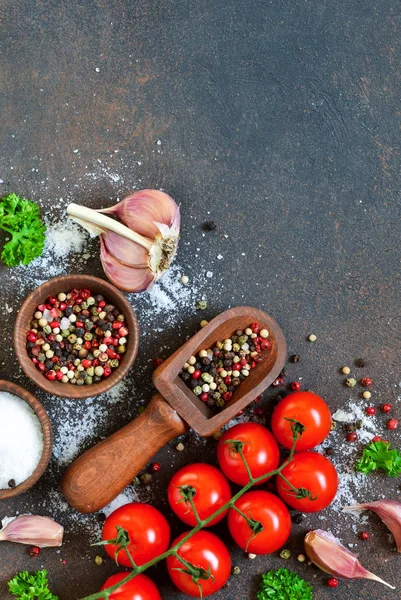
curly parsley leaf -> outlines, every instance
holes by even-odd
[[[262,581],[257,596],[257,600],[313,600],[312,587],[295,573],[284,568],[280,568],[276,571],[272,570],[267,573],[262,575]]]
[[[18,600],[59,600],[57,596],[53,595],[49,590],[46,570],[42,570],[31,574],[27,571],[19,573],[12,579],[8,583],[8,587],[11,594]]]
[[[7,232],[11,238],[4,246],[1,256],[1,258],[6,265],[10,267],[29,264],[34,259],[42,254],[44,248],[46,227],[40,219],[40,211],[38,205],[31,201],[20,197],[12,193],[0,199],[0,228]]]
[[[401,452],[397,449],[390,449],[390,443],[383,441],[382,441],[368,443],[363,450],[362,457],[355,465],[356,471],[365,473],[367,475],[374,471],[383,470],[388,476],[397,477],[401,474]]]

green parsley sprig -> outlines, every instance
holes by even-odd
[[[29,200],[20,197],[13,193],[3,197],[0,201],[0,228],[7,232],[11,238],[4,246],[1,256],[2,261],[9,267],[13,267],[21,265],[26,265],[43,253],[46,227],[40,218],[40,211],[37,204]]]
[[[58,597],[51,593],[48,586],[47,573],[45,569],[31,574],[27,571],[19,573],[12,579],[8,583],[8,587],[11,594],[18,600],[59,600]]]
[[[390,449],[390,443],[384,441],[379,441],[375,442],[370,442],[364,447],[361,459],[355,463],[355,467],[356,471],[364,473],[367,475],[374,471],[382,470],[387,476],[394,477],[398,477],[401,473],[401,452],[397,449]]]
[[[262,579],[259,590],[257,594],[257,600],[313,600],[312,587],[304,580],[295,573],[285,568],[280,568],[276,571],[272,570],[267,573],[262,575]]]

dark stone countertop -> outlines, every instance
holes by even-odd
[[[298,351],[302,361],[287,366],[286,385],[296,377],[327,399],[333,411],[360,397],[343,386],[338,370],[363,355],[369,366],[362,372],[375,380],[373,402],[392,401],[394,416],[400,417],[400,186],[400,6],[395,0],[284,1],[142,0],[19,0],[3,0],[0,7],[2,145],[0,172],[2,194],[12,191],[38,201],[48,222],[60,219],[69,200],[97,207],[109,205],[135,188],[165,188],[182,206],[182,237],[175,269],[161,287],[165,300],[129,296],[140,322],[142,334],[139,357],[117,400],[111,396],[84,403],[69,403],[38,391],[21,373],[10,344],[16,312],[24,296],[53,273],[85,272],[103,276],[97,257],[97,241],[87,242],[91,256],[81,262],[75,253],[59,261],[49,259],[27,269],[0,269],[0,322],[3,334],[0,352],[0,376],[21,383],[40,397],[52,418],[57,446],[73,455],[129,421],[152,395],[151,358],[168,355],[196,330],[202,317],[209,318],[230,306],[248,304],[263,308],[277,319],[285,333],[290,354]],[[353,520],[329,509],[294,526],[291,541],[292,557],[286,563],[276,555],[247,560],[228,538],[224,524],[217,531],[229,543],[234,562],[242,572],[214,597],[218,600],[255,600],[260,573],[285,564],[313,583],[317,600],[399,598],[399,560],[384,528],[374,516],[366,522],[373,539],[363,545],[352,529]],[[47,567],[53,590],[64,600],[75,600],[96,591],[115,567],[110,560],[97,567],[93,558],[104,551],[89,546],[100,532],[96,515],[82,518],[60,505],[57,483],[64,467],[55,457],[46,475],[27,495],[0,504],[0,518],[24,510],[57,516],[66,526],[65,544],[60,551],[45,550],[38,559],[28,557],[25,547],[3,543],[0,554],[0,598],[8,599],[5,582],[19,570]],[[337,528],[344,543],[354,544],[365,566],[397,586],[396,592],[372,582],[342,582],[336,590],[326,588],[326,575],[296,561],[306,528]],[[196,459],[214,462],[215,442],[188,435],[181,454],[172,443],[156,456],[162,467],[149,488],[139,488],[135,497],[152,503],[168,514],[165,495],[168,479],[179,466]],[[400,482],[374,476],[361,490],[359,500],[398,496]],[[183,600],[161,566],[151,573],[166,600]],[[338,432],[337,462],[359,449],[345,447]],[[191,277],[187,295],[176,288],[180,272]],[[216,232],[202,232],[202,222],[212,219],[218,224]],[[195,301],[204,295],[209,303],[204,313],[195,310]],[[268,410],[277,391],[268,390],[263,397]],[[400,445],[399,431],[387,435],[395,445]],[[312,331],[319,337],[314,345],[305,340]],[[384,433],[384,417],[378,417],[379,433]],[[174,533],[182,529],[171,517]]]

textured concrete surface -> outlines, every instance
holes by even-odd
[[[369,362],[369,374],[375,381],[375,403],[388,399],[395,405],[394,416],[401,417],[397,397],[400,374],[400,72],[400,5],[394,0],[300,1],[240,0],[76,0],[0,0],[2,150],[0,160],[1,192],[13,191],[39,201],[45,214],[60,215],[60,197],[96,207],[111,203],[136,187],[162,187],[181,203],[183,218],[179,265],[194,281],[210,268],[215,276],[199,287],[208,297],[207,319],[230,305],[249,304],[264,308],[277,319],[285,331],[290,353],[300,352],[302,361],[288,366],[288,381],[301,375],[306,386],[325,395],[333,409],[340,407],[349,393],[342,387],[337,368],[363,355]],[[0,598],[9,598],[4,582],[20,569],[47,567],[55,593],[63,600],[75,600],[96,591],[114,568],[110,560],[98,568],[93,558],[102,551],[89,547],[90,539],[79,527],[66,532],[66,542],[60,554],[46,550],[36,561],[27,556],[25,548],[3,544],[0,553]],[[199,314],[190,305],[182,309],[182,318],[169,326],[161,315],[151,325],[143,315],[141,300],[132,300],[145,333],[133,378],[147,400],[152,396],[150,358],[173,351],[198,326]],[[0,267],[2,336],[0,375],[37,390],[20,373],[9,343],[15,314],[5,312],[6,303],[17,308],[32,283],[10,281],[7,269]],[[165,488],[172,471],[194,458],[214,461],[215,442],[188,437],[185,453],[178,455],[172,445],[156,457],[163,466],[145,497],[165,512]],[[373,583],[342,583],[335,591],[325,587],[325,575],[292,559],[285,564],[313,583],[316,599],[395,600],[400,594]],[[261,572],[284,564],[277,556],[248,561],[229,543],[241,572],[215,600],[254,600]],[[373,542],[357,548],[367,567],[400,587],[399,563],[385,530],[372,518]],[[40,483],[22,498],[0,504],[0,518],[28,508],[39,512],[60,474],[54,465]],[[125,410],[116,405],[88,445],[118,428],[135,414],[137,400],[127,393]],[[295,556],[302,548],[302,532],[314,526],[330,527],[331,514],[323,524],[316,516],[295,527],[289,546]],[[373,477],[370,497],[397,497],[399,482]],[[167,600],[183,600],[161,567],[151,574]],[[52,414],[55,431],[63,418],[62,401],[37,393]],[[217,232],[202,236],[201,223],[212,218],[218,225]],[[102,275],[95,257],[84,267],[87,272]],[[344,528],[343,541],[355,543],[355,532]],[[309,346],[305,340],[313,330],[319,343]],[[401,444],[398,431],[389,436],[395,444]],[[275,392],[265,394],[266,407]],[[223,525],[218,531],[229,541]]]

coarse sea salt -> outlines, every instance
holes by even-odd
[[[12,479],[18,485],[27,479],[35,470],[40,460],[43,448],[43,434],[41,424],[36,414],[29,404],[20,398],[7,392],[0,392],[0,489],[10,488],[9,483]]]

